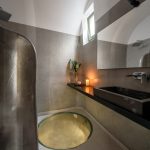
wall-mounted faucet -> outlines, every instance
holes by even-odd
[[[145,72],[134,72],[131,74],[127,75],[127,77],[133,77],[133,78],[141,81],[141,85],[142,84],[144,79],[146,79],[146,81],[150,80],[150,74],[148,74]]]

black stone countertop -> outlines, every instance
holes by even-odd
[[[117,112],[121,114],[131,120],[141,125],[146,128],[150,129],[150,119],[142,117],[142,116],[135,114],[123,108],[112,103],[107,101],[107,100],[97,97],[94,95],[93,88],[92,86],[88,86],[88,87],[84,85],[80,86],[76,85],[72,83],[68,83],[67,85],[72,88],[87,96],[96,101],[104,105]]]

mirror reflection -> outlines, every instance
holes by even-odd
[[[133,9],[113,23],[108,26],[98,33],[97,38],[98,42],[97,59],[97,68],[100,69],[127,68],[144,67],[150,67],[150,0],[145,0],[147,1],[143,2],[140,6]]]

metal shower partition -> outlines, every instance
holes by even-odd
[[[20,35],[16,33],[7,30],[0,27],[0,150],[37,150],[37,137],[36,114],[35,91],[36,75],[36,56],[35,51],[31,43],[27,39]]]

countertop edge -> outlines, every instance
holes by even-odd
[[[81,93],[85,95],[99,103],[100,103],[109,108],[120,114],[133,121],[144,127],[148,129],[150,129],[150,120],[146,120],[148,119],[142,117],[142,116],[137,115],[125,109],[105,100],[102,98],[97,97],[89,93],[88,93],[81,89],[81,86],[76,86],[70,83],[68,83],[67,86],[69,86],[69,87],[74,89],[75,90],[76,90]]]

